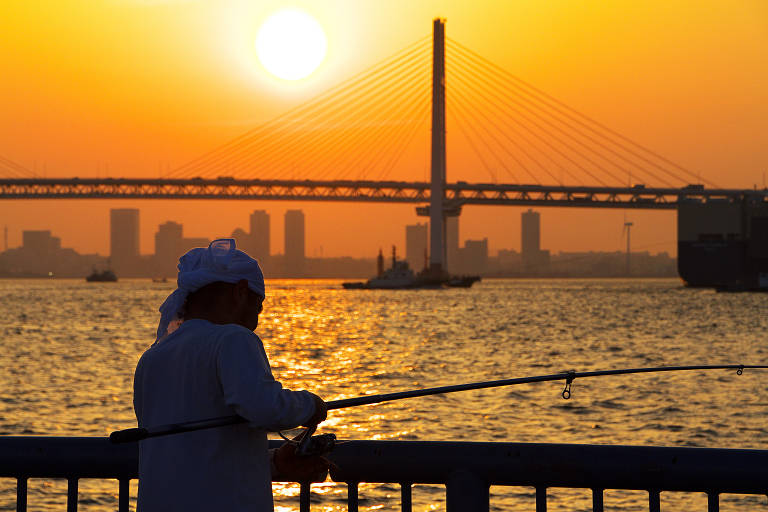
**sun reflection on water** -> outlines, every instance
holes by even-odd
[[[580,370],[653,365],[765,361],[767,349],[762,336],[768,326],[763,295],[715,293],[682,289],[673,281],[486,281],[469,290],[434,290],[389,292],[341,290],[338,281],[268,281],[268,297],[259,329],[276,378],[292,389],[308,389],[330,400],[416,388],[557,372],[573,368]],[[318,432],[333,432],[341,439],[511,441],[767,448],[768,392],[759,373],[675,374],[575,381],[570,402],[561,400],[562,382],[475,391],[332,411]],[[100,436],[135,424],[132,408],[132,375],[138,358],[153,340],[158,307],[173,285],[129,280],[102,287],[75,281],[1,281],[2,370],[0,377],[0,433],[7,435],[51,435]],[[399,489],[397,485],[360,484],[361,510],[399,510]],[[93,498],[79,506],[82,511],[114,510],[116,498],[113,484],[92,480],[84,488]],[[314,485],[312,494],[323,499],[312,510],[346,510],[346,487],[329,483]],[[491,501],[505,510],[530,509],[529,490],[499,488]],[[414,510],[436,510],[444,507],[444,489],[439,486],[415,486]],[[298,485],[275,484],[276,511],[297,510]],[[41,487],[30,497],[43,512],[56,509],[47,497],[57,486]],[[15,485],[0,481],[0,510],[15,501]],[[559,490],[549,509],[566,510],[565,504],[581,495]],[[639,506],[633,494],[618,494],[623,510]]]

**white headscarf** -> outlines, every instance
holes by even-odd
[[[213,282],[236,283],[244,279],[248,282],[249,288],[263,298],[265,297],[265,288],[263,275],[257,261],[235,247],[235,239],[217,239],[210,243],[209,248],[193,248],[179,259],[177,289],[169,295],[159,309],[161,316],[157,332],[156,342],[160,340],[175,330],[181,322],[179,314],[189,294]]]

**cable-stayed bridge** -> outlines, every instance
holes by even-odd
[[[418,203],[420,214],[430,216],[430,264],[437,273],[444,262],[444,217],[458,214],[464,205],[520,205],[613,208],[673,209],[686,202],[767,202],[766,191],[722,189],[710,181],[583,114],[491,62],[460,43],[445,37],[443,20],[434,20],[432,36],[423,38],[389,58],[270,121],[260,125],[159,178],[93,178],[44,179],[5,157],[0,161],[0,199],[215,199]],[[446,180],[448,167],[457,181]]]
[[[188,179],[70,178],[64,179],[30,178],[0,179],[0,199],[194,199],[319,201],[429,204],[431,197],[430,182],[342,180],[251,180],[222,177],[211,179],[198,178]],[[765,197],[764,191],[721,189],[708,189],[698,185],[692,185],[680,188],[648,188],[644,186],[622,187],[596,187],[553,185],[526,185],[458,182],[445,184],[445,204],[453,208],[466,205],[569,206],[596,208],[646,209],[675,209],[682,201],[739,200],[749,197]]]

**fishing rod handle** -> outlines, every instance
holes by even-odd
[[[117,444],[139,441],[145,439],[149,436],[149,431],[145,428],[130,428],[123,430],[115,431],[110,434],[109,439],[112,443]]]

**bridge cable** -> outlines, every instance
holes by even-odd
[[[470,136],[464,128],[463,124],[457,115],[453,113],[453,109],[446,108],[447,113],[447,117],[449,117],[458,128],[485,169],[491,177],[492,183],[497,184],[498,180],[494,171],[488,164]]]
[[[299,115],[318,106],[323,103],[325,97],[332,97],[348,89],[356,87],[368,80],[372,80],[388,66],[395,65],[398,61],[408,57],[411,53],[418,52],[429,44],[429,37],[425,36],[387,59],[372,66],[353,76],[348,80],[328,89],[309,100],[297,106],[269,121],[252,129],[230,141],[187,163],[174,170],[171,174],[182,172],[192,167],[208,163],[217,157],[219,153],[248,142],[247,138],[270,129],[272,124],[277,124],[294,115]]]
[[[560,182],[557,178],[551,171],[532,155],[520,144],[509,135],[506,130],[500,129],[498,125],[489,118],[484,109],[476,109],[483,117],[487,121],[482,125],[489,124],[496,129],[499,133],[516,147],[530,160],[536,164],[539,168],[553,178],[554,182]],[[466,84],[468,84],[459,72],[456,76],[460,84],[464,85],[467,90],[474,93],[477,90]],[[520,136],[519,132],[505,123],[507,127],[516,134]],[[529,145],[535,148],[526,137],[521,136]],[[481,99],[485,99],[485,95],[480,94]],[[535,181],[539,184],[541,182],[534,177]],[[454,89],[458,95],[458,89]],[[499,145],[506,150],[502,144]],[[471,103],[468,99],[467,103]]]
[[[461,117],[468,120],[468,126],[471,131],[475,133],[477,137],[485,147],[487,151],[512,178],[517,183],[522,183],[517,176],[496,153],[489,142],[488,138],[479,133],[479,130],[484,128],[487,133],[487,128],[469,111],[466,108],[459,99],[461,97],[454,92],[450,101],[451,106],[456,110],[456,114]]]
[[[456,101],[456,106],[463,110],[465,116],[468,115],[475,121],[496,144],[500,148],[510,156],[517,164],[521,168],[533,179],[536,184],[541,184],[535,174],[523,162],[502,143],[490,129],[488,125],[490,124],[492,128],[497,128],[487,116],[478,109],[473,109],[468,105],[472,104],[459,92],[459,89],[452,89],[452,95]],[[476,112],[480,113],[486,121],[485,123],[478,119]],[[492,155],[501,162],[504,161],[493,152]],[[503,167],[508,170],[506,166],[502,163]],[[518,144],[514,144],[520,149]],[[537,161],[533,160],[539,165]]]
[[[579,183],[581,183],[578,177],[558,162],[546,151],[544,151],[519,131],[508,123],[505,117],[501,117],[501,121],[505,126],[509,130],[518,136],[530,146],[540,153],[554,165],[560,169],[562,173],[566,173]],[[486,106],[491,110],[498,110],[498,105],[495,103],[479,90],[468,85],[459,72],[456,77],[460,86],[464,86],[470,92],[478,95],[480,99],[484,101]],[[547,142],[536,132],[526,126],[513,116],[509,116],[508,112],[503,112],[517,124],[526,131],[530,133],[535,137],[541,139],[545,143]],[[544,167],[545,172],[549,173],[559,184],[564,185],[563,179],[558,180]],[[502,131],[505,137],[509,137],[503,130]]]
[[[374,141],[387,139],[387,133],[398,127],[390,122],[381,123],[373,120],[377,111],[373,110],[374,117],[364,112],[355,112],[343,115],[342,119],[352,118],[352,121],[342,121],[347,125],[345,129],[334,135],[335,139],[341,139],[339,146],[333,143],[334,139],[328,139],[323,132],[313,140],[313,144],[321,146],[325,151],[331,153],[330,160],[326,162],[319,172],[318,176],[322,176],[337,166],[344,165],[343,160],[347,161],[347,167],[353,165],[350,160],[357,161],[368,151],[367,142],[373,138]],[[409,75],[399,79],[397,84],[389,88],[390,96],[384,104],[378,104],[377,108],[389,110],[392,119],[399,119],[407,107],[413,104],[418,98],[409,103],[405,101],[411,91],[411,84],[414,78]],[[347,172],[342,175],[334,176],[340,180]],[[375,128],[365,129],[373,124]],[[389,107],[394,104],[394,109]]]
[[[418,132],[420,127],[426,127],[429,119],[430,105],[430,101],[424,101],[420,110],[413,116],[414,120],[411,124],[411,128],[410,133],[406,135],[402,141],[398,141],[399,147],[399,151],[393,154],[384,166],[384,171],[379,176],[379,180],[384,180],[395,167],[407,149],[411,145],[413,140]]]
[[[502,81],[505,76],[507,81],[516,89],[530,96],[537,101],[565,116],[627,152],[676,179],[683,182],[687,181],[668,169],[632,150],[627,146],[606,135],[606,133],[621,140],[661,161],[676,168],[691,177],[700,180],[699,176],[695,173],[670,160],[648,148],[611,129],[605,125],[587,116],[516,76],[453,39],[447,38],[454,49],[458,49],[469,55],[499,76]],[[713,182],[702,180],[709,185],[717,187]],[[594,126],[598,127],[602,132],[597,130]]]
[[[570,140],[581,146],[598,157],[606,161],[612,165],[629,174],[629,171],[609,158],[570,134],[563,129],[516,100],[504,99],[520,106],[524,110],[552,128],[566,136]],[[529,118],[513,107],[509,107],[519,115],[536,126],[548,135],[567,147],[572,151],[588,162],[613,178],[620,185],[623,181],[612,173],[602,165],[577,150],[570,145],[554,135],[539,124],[533,121]],[[474,77],[478,71],[473,72],[468,69],[468,75],[472,77],[471,80],[479,82],[483,85],[479,80]],[[558,122],[565,124],[569,128],[573,128],[560,119],[555,117]],[[665,184],[671,187],[671,183],[665,181]]]
[[[581,158],[586,160],[590,160],[580,152],[572,147],[555,135],[553,135],[540,125],[518,110],[513,107],[508,107],[502,111],[512,120],[534,136],[553,151],[573,165],[577,167],[604,186],[609,186],[606,182],[595,175],[586,168],[568,156],[550,142],[535,131],[523,124],[519,119],[522,118],[529,122],[547,135],[566,147]],[[500,96],[491,89],[490,92],[496,99],[502,102],[502,107],[506,99]],[[465,83],[461,74],[458,77],[461,84],[468,88],[473,88]],[[498,111],[500,105],[491,100],[487,100],[489,104],[495,105]],[[560,164],[556,164],[562,170],[575,177],[576,176],[567,171]],[[485,85],[482,81],[478,81],[479,86],[485,89]],[[510,109],[518,115],[512,115],[507,109]],[[616,177],[609,173],[612,178],[616,179]],[[471,70],[467,72],[472,76]],[[548,153],[542,151],[543,155]],[[554,161],[550,156],[549,158]]]
[[[344,113],[343,109],[350,109],[348,98],[341,98],[348,103],[330,108],[326,107],[326,111],[318,114],[316,118],[311,120],[304,120],[287,130],[278,131],[263,145],[254,152],[238,156],[236,160],[231,157],[228,163],[240,167],[252,165],[258,161],[262,167],[266,167],[274,162],[279,165],[280,160],[284,160],[284,154],[292,154],[295,148],[308,150],[313,146],[309,145],[313,139],[318,139],[318,126],[333,125],[344,122],[349,116]],[[376,92],[363,91],[361,98],[358,99],[358,103],[365,101],[367,97]],[[390,80],[403,80],[399,75],[390,75]],[[327,132],[321,132],[320,143]],[[352,105],[353,109],[358,107]],[[311,124],[308,128],[304,127]]]
[[[517,98],[521,101],[523,101],[546,114],[587,140],[609,152],[647,174],[669,186],[673,186],[672,183],[656,175],[644,167],[622,155],[606,145],[585,133],[563,119],[563,117],[557,115],[544,107],[515,92],[514,89],[515,85],[510,83],[490,70],[486,67],[480,66],[475,62],[469,61],[474,66],[478,66],[471,76],[475,79],[474,74],[482,73],[494,80],[501,81],[502,88],[506,89]],[[580,141],[576,137],[569,135],[570,138],[601,158],[630,175],[630,171],[611,159]],[[542,117],[538,114],[518,101],[508,100],[513,102],[554,128],[567,135],[563,130]],[[607,139],[621,149],[634,155],[636,154],[624,145]],[[673,174],[672,175],[675,179],[685,182],[680,177]],[[466,59],[466,56],[462,55],[461,56]]]
[[[349,106],[350,101],[331,109],[327,109],[324,113],[318,114],[317,118],[304,121],[304,124],[311,124],[310,128],[296,137],[295,131],[301,127],[294,128],[292,132],[287,134],[291,139],[288,144],[279,144],[279,138],[252,153],[243,156],[235,165],[251,165],[258,160],[261,165],[266,167],[276,161],[278,162],[283,159],[285,154],[294,154],[293,150],[297,147],[306,149],[312,141],[314,136],[320,133],[320,137],[315,137],[322,145],[323,137],[328,134],[317,128],[325,125],[334,125],[339,123],[351,125],[347,120],[350,116],[344,110],[359,109],[361,105],[366,105],[369,97],[377,95],[378,90],[368,89],[359,93],[358,98],[352,98],[356,102]],[[404,82],[409,79],[409,75],[404,74],[418,67],[418,63],[413,63],[396,75],[390,75],[383,84],[387,85],[391,82],[397,83]],[[271,153],[264,153],[272,149],[276,149]],[[336,134],[338,138],[344,135]],[[342,98],[342,100],[349,100],[349,98]]]
[[[337,166],[337,161],[349,156],[348,149],[352,148],[352,154],[363,153],[369,150],[364,144],[373,137],[381,137],[390,129],[398,127],[389,122],[379,123],[375,129],[364,130],[360,135],[360,128],[364,128],[372,123],[364,112],[353,112],[354,115],[343,115],[342,119],[352,118],[352,121],[341,121],[347,126],[342,130],[334,135],[335,139],[341,139],[341,145],[337,146],[322,133],[310,143],[319,145],[333,152],[335,158],[326,163],[319,172],[319,177],[328,172],[329,168]],[[377,104],[376,109],[388,111],[391,119],[399,119],[402,112],[420,98],[410,102],[405,101],[411,92],[414,78],[414,73],[399,78],[397,84],[387,88],[390,95],[384,103]],[[296,158],[305,159],[303,155],[296,153]],[[377,110],[369,109],[375,114]],[[343,178],[337,174],[336,178]]]
[[[36,173],[12,160],[7,158],[0,155],[0,165],[8,171],[15,174],[14,178],[15,177],[26,178],[36,178],[38,177]]]
[[[259,142],[256,138],[264,133],[274,135],[273,128],[277,126],[284,131],[294,124],[304,122],[303,116],[315,116],[318,109],[325,109],[337,102],[349,101],[359,89],[366,87],[367,82],[376,81],[379,75],[389,73],[390,69],[399,65],[401,61],[410,59],[413,55],[424,51],[428,46],[428,38],[424,38],[389,58],[354,76],[348,80],[326,91],[271,120],[245,133],[198,158],[174,170],[173,174],[194,172],[201,169],[209,168],[213,165],[225,163],[227,158],[239,151],[247,151],[249,146]],[[342,94],[348,92],[347,97]]]
[[[412,118],[422,110],[423,105],[427,103],[426,95],[414,95],[409,102],[402,102],[403,112],[392,116],[393,121],[382,122],[376,130],[369,130],[367,135],[357,141],[358,157],[349,161],[341,173],[342,178],[357,168],[358,172],[358,179],[362,179],[380,163],[386,159],[386,155],[391,155],[398,152],[399,146],[407,135],[412,124]],[[379,141],[378,150],[374,150],[374,154],[370,155],[369,141]],[[366,156],[370,157],[365,165],[358,163]],[[382,166],[386,168],[386,162]]]

